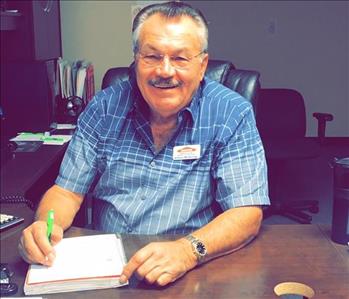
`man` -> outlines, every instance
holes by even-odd
[[[46,192],[37,210],[35,222],[24,230],[19,247],[21,254],[27,262],[51,265],[55,257],[54,249],[46,237],[46,216],[49,209],[55,209],[55,224],[52,235],[53,245],[61,240],[63,233],[70,225],[92,183],[97,180],[94,190],[95,205],[94,212],[94,225],[96,229],[112,232],[148,234],[186,234],[176,241],[152,243],[139,250],[129,261],[125,267],[121,279],[126,280],[133,274],[149,283],[165,285],[177,279],[200,263],[241,248],[257,235],[262,217],[261,205],[270,204],[267,193],[266,168],[263,148],[256,128],[251,105],[238,94],[204,77],[208,61],[207,47],[208,43],[207,23],[200,12],[181,2],[169,2],[149,6],[142,10],[135,19],[133,26],[135,77],[98,93],[79,119],[77,129],[65,155],[56,184]],[[215,216],[213,204],[218,204],[224,212]]]

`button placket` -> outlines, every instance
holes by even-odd
[[[144,182],[142,182],[140,186],[139,193],[137,194],[141,201],[144,201],[146,198],[146,183]]]

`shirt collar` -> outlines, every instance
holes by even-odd
[[[179,114],[180,115],[185,115],[185,113],[193,126],[195,120],[196,119],[199,112],[200,103],[202,98],[202,92],[204,88],[205,82],[205,77],[200,83],[198,88],[194,94],[191,101],[189,105],[182,110]]]
[[[137,82],[135,77],[130,77],[131,89],[131,99],[134,99],[133,104],[130,110],[130,113],[138,113],[144,117],[146,119],[150,119],[148,118],[149,112],[149,107],[145,100],[144,99],[138,87]]]

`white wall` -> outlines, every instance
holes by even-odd
[[[230,60],[239,68],[258,70],[261,74],[261,82],[263,87],[284,87],[298,89],[305,98],[308,117],[308,136],[316,136],[316,120],[311,116],[313,112],[328,112],[334,114],[334,121],[328,123],[327,136],[349,136],[349,61],[348,57],[349,49],[349,4],[345,1],[186,1],[201,9],[210,23],[210,57]],[[67,59],[85,58],[93,62],[95,69],[96,88],[99,89],[104,71],[113,66],[126,66],[132,61],[131,42],[131,6],[145,1],[68,1],[61,1],[63,56]]]
[[[62,38],[63,58],[70,60],[82,59],[83,58],[92,62],[95,70],[95,82],[96,90],[100,90],[101,81],[106,70],[112,67],[119,66],[128,66],[132,61],[131,19],[131,6],[136,1],[85,1],[65,0],[61,2],[61,22]]]

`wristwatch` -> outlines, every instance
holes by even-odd
[[[190,234],[185,237],[191,244],[193,252],[197,259],[198,263],[203,262],[204,259],[207,254],[207,250],[205,244],[199,239]]]

